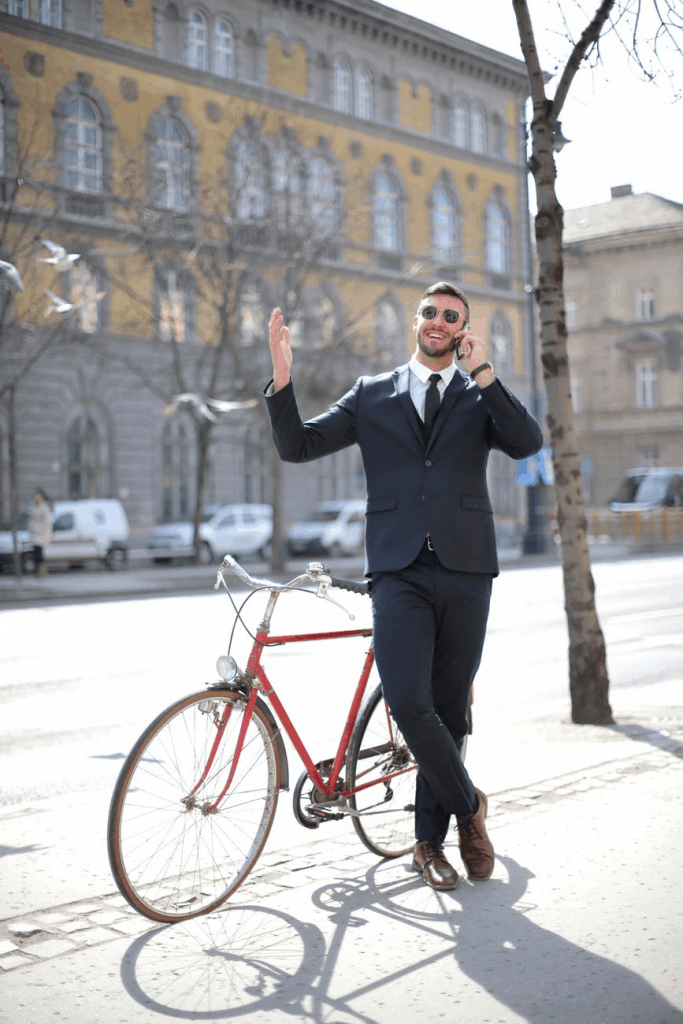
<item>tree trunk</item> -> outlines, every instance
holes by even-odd
[[[201,550],[202,540],[200,536],[199,528],[202,521],[202,512],[205,501],[205,494],[211,433],[211,423],[204,419],[199,424],[195,423],[197,444],[197,457],[195,487],[195,499],[193,515],[193,542],[194,552],[192,560],[197,565],[201,560]],[[214,552],[222,557],[226,552]]]
[[[595,590],[589,555],[582,477],[573,424],[564,300],[562,239],[563,211],[555,192],[555,161],[552,143],[553,124],[547,117],[532,124],[532,168],[536,185],[538,205],[535,226],[539,271],[537,296],[540,310],[541,338],[541,357],[548,409],[547,422],[552,450],[569,642],[569,678],[572,720],[577,723],[608,724],[613,721],[608,695],[608,680],[605,644],[595,605]]]

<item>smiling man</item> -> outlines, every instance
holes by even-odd
[[[485,827],[487,798],[472,782],[459,754],[467,725],[468,694],[481,660],[493,578],[499,574],[493,520],[486,479],[487,456],[493,447],[516,459],[529,457],[542,447],[542,435],[538,424],[497,377],[486,357],[486,342],[469,330],[469,302],[457,286],[439,281],[424,292],[413,321],[417,347],[409,363],[377,376],[360,378],[352,389],[324,414],[304,423],[299,414],[290,373],[293,359],[288,331],[279,308],[272,312],[269,327],[274,376],[264,390],[278,453],[284,461],[307,462],[357,443],[363,456],[368,494],[366,512],[366,574],[371,580],[375,657],[386,700],[418,764],[416,791],[414,867],[434,889],[455,889],[459,875],[446,857],[445,844],[451,817],[455,817],[461,857],[471,879],[486,880],[494,869],[494,852]]]

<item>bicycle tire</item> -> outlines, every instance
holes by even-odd
[[[111,800],[107,837],[111,871],[122,895],[139,912],[155,921],[174,922],[206,914],[224,903],[248,875],[260,855],[270,831],[277,806],[281,773],[280,754],[273,727],[257,703],[248,726],[234,779],[216,812],[205,813],[205,807],[218,798],[232,766],[234,748],[243,720],[246,701],[243,694],[226,686],[189,695],[163,711],[145,730],[123,764]],[[223,713],[229,719],[206,779],[198,786]]]
[[[361,816],[352,815],[353,826],[366,848],[382,857],[399,857],[412,851],[415,841],[415,799],[416,763],[385,702],[379,685],[369,697],[361,711],[352,735],[347,756],[347,786],[349,790],[375,780],[379,783],[349,796],[349,806]],[[402,768],[410,769],[383,782],[379,780]]]

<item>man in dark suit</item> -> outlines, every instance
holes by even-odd
[[[486,357],[484,341],[469,330],[469,303],[462,290],[441,281],[425,291],[413,321],[417,349],[408,364],[374,377],[364,377],[328,411],[305,423],[301,421],[290,377],[292,358],[288,329],[278,308],[272,312],[269,327],[274,376],[265,391],[277,450],[284,461],[306,462],[358,443],[361,450],[367,483],[366,540],[366,573],[371,579],[375,657],[386,700],[418,764],[413,865],[434,889],[454,889],[459,877],[443,851],[451,817],[456,817],[461,857],[471,879],[489,879],[494,867],[493,848],[486,831],[487,796],[473,786],[459,753],[466,733],[469,691],[481,659],[493,577],[499,574],[493,520],[486,480],[487,455],[493,447],[518,460],[539,451],[543,437],[537,423],[496,376]],[[453,361],[457,350],[460,368]]]

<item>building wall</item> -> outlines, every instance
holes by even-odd
[[[572,372],[572,393],[579,451],[584,460],[584,482],[589,504],[605,507],[628,469],[649,464],[680,466],[683,460],[683,376],[681,365],[681,347],[683,340],[683,209],[672,204],[669,223],[616,230],[605,236],[565,244],[565,291],[570,314],[568,342]],[[666,205],[651,214],[666,220]],[[644,363],[648,380],[642,379]],[[642,302],[646,292],[652,299]]]
[[[424,287],[447,274],[468,290],[475,318],[506,324],[510,343],[497,364],[502,376],[524,400],[529,400],[529,341],[526,312],[529,275],[525,173],[520,127],[527,81],[520,63],[373,3],[309,5],[298,12],[274,0],[232,4],[228,16],[220,6],[175,4],[142,0],[134,4],[64,0],[61,29],[0,14],[1,86],[6,104],[14,93],[19,144],[30,149],[37,176],[47,187],[29,201],[42,238],[56,236],[73,251],[89,251],[108,281],[100,335],[125,358],[117,368],[98,360],[97,334],[75,352],[56,347],[34,367],[19,388],[21,501],[42,484],[53,498],[68,496],[68,427],[78,409],[90,409],[107,432],[109,493],[121,496],[134,523],[143,526],[160,518],[162,396],[144,388],[123,365],[141,359],[154,369],[154,267],[134,250],[122,198],[145,177],[156,116],[177,119],[189,141],[194,202],[205,213],[231,175],[230,152],[236,134],[256,125],[272,159],[287,132],[306,158],[321,153],[335,165],[346,211],[338,258],[322,262],[310,279],[311,293],[334,296],[339,326],[358,318],[358,334],[372,363],[376,330],[371,324],[376,303],[389,295],[399,314],[398,362],[413,350],[412,315]],[[66,210],[56,149],[66,101],[83,94],[100,110],[104,153],[102,205],[93,215]],[[250,413],[217,428],[212,456],[211,499],[240,500],[259,487],[247,438],[258,428],[258,415]],[[285,520],[291,522],[320,498],[363,493],[356,452],[341,454],[325,466],[287,467]],[[28,291],[15,299],[15,319],[33,321],[40,332],[57,322],[44,316],[44,289],[64,287],[63,277],[36,259],[47,254],[38,240],[25,258],[31,269]],[[434,188],[444,188],[457,205],[462,235],[457,265],[439,259],[429,223]],[[395,253],[382,254],[373,240],[373,188],[383,173],[396,185],[401,236]],[[512,521],[523,514],[513,466],[492,460],[494,502],[499,513]],[[506,271],[487,265],[487,224],[492,202],[507,220],[510,254]],[[234,63],[229,78],[217,75],[211,35],[220,15],[233,31]],[[267,304],[283,301],[283,266],[260,255],[254,262]],[[190,67],[189,32],[193,11],[203,14],[209,43],[206,69]],[[194,341],[210,342],[217,330],[210,303],[197,298],[193,315]],[[343,61],[351,74],[350,110],[338,109],[334,66]],[[359,111],[356,76],[363,68],[373,83],[373,111]],[[474,108],[481,111],[485,152],[475,152]],[[2,519],[7,519],[7,464],[2,477]],[[464,136],[456,126],[456,105],[468,115]],[[4,249],[11,252],[13,227],[10,223]],[[178,253],[192,244],[177,238]]]

